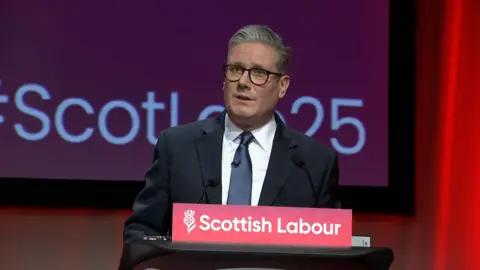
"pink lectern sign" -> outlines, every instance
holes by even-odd
[[[204,243],[230,243],[274,245],[315,246],[346,247],[351,247],[352,239],[352,211],[340,209],[296,208],[290,207],[252,206],[235,206],[204,204],[190,204],[174,203],[173,208],[172,241],[177,242]]]

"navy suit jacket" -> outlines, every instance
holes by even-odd
[[[155,147],[153,164],[146,174],[144,187],[135,200],[132,214],[125,223],[124,232],[124,241],[127,242],[141,238],[146,235],[167,235],[171,228],[172,204],[176,202],[187,203],[198,203],[208,183],[215,180],[221,183],[221,163],[225,111],[220,116],[166,129],[161,132]],[[286,127],[279,117],[275,115],[277,126],[270,159],[260,197],[258,205],[267,206],[341,208],[338,193],[339,172],[336,153],[320,144],[313,139],[306,135]],[[205,196],[210,204],[221,204],[221,184],[214,187],[208,187]],[[298,164],[298,156],[311,176],[312,182],[306,173]],[[297,155],[296,165],[291,155]]]

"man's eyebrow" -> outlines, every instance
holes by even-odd
[[[269,70],[265,67],[261,65],[257,64],[252,64],[250,68],[256,68],[266,70],[268,71]],[[239,62],[233,62],[229,65],[235,65],[240,66],[245,68],[247,66],[243,63]]]
[[[261,69],[268,70],[267,68],[261,65],[257,64],[253,64],[252,67],[253,68],[257,68]]]

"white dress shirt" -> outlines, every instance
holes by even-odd
[[[252,164],[252,183],[251,206],[257,206],[268,166],[270,158],[273,141],[276,130],[276,122],[273,117],[264,127],[251,131],[255,138],[249,145],[249,152]],[[235,153],[239,145],[240,140],[239,136],[243,131],[234,124],[226,113],[225,120],[225,130],[223,138],[222,161],[222,204],[226,205],[228,197],[231,173],[231,168]]]

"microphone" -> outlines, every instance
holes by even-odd
[[[197,204],[201,204],[200,203],[205,196],[206,198],[207,205],[209,203],[207,191],[208,188],[212,188],[218,186],[220,183],[220,181],[211,179],[209,179],[206,184],[203,191],[201,196],[199,200],[198,199]]]
[[[315,202],[314,203],[314,207],[317,207],[318,201],[318,195],[314,187],[313,180],[310,173],[309,172],[305,167],[305,162],[304,160],[298,151],[295,151],[292,155],[291,157],[294,164],[298,167],[299,167],[304,171],[307,176]]]

